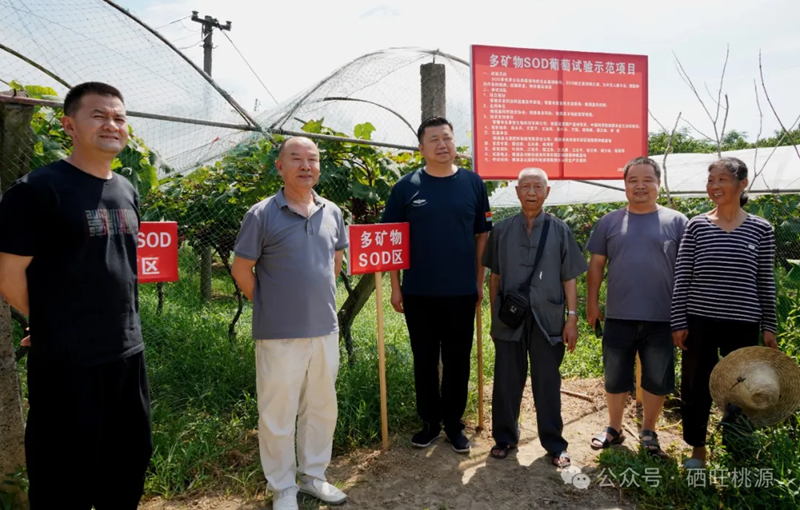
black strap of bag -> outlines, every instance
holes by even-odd
[[[530,286],[542,256],[550,225],[550,216],[545,212],[544,224],[543,225],[532,269],[530,274],[526,280],[520,286],[518,291],[526,295]]]
[[[520,286],[518,291],[514,292],[503,293],[500,308],[496,317],[508,327],[515,330],[523,324],[528,310],[530,306],[528,294],[530,286],[544,250],[546,240],[551,220],[551,218],[545,213],[544,223],[531,272],[527,279]]]

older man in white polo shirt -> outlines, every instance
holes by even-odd
[[[298,509],[297,496],[298,490],[333,505],[346,502],[346,495],[326,481],[325,472],[331,459],[333,435],[337,419],[337,405],[335,385],[339,364],[338,329],[335,298],[335,282],[342,266],[343,250],[349,246],[341,209],[312,191],[320,176],[320,156],[316,146],[309,138],[293,137],[282,144],[276,166],[285,185],[278,193],[254,205],[244,218],[234,251],[233,276],[246,296],[253,302],[253,337],[256,341],[256,353],[260,456],[264,473],[273,496],[273,508],[277,510]],[[295,422],[297,418],[297,462],[295,456]]]

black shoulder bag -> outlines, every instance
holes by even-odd
[[[526,280],[520,285],[518,289],[503,293],[501,297],[502,301],[498,314],[498,318],[508,327],[515,330],[523,323],[526,314],[530,308],[529,297],[530,286],[543,252],[550,224],[550,216],[545,212],[545,217],[533,266],[530,274]]]

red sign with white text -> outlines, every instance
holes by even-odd
[[[381,271],[388,271],[406,269],[410,267],[409,223],[385,223],[384,224],[350,225],[348,229],[350,244],[348,251],[348,273],[352,275],[373,273]]]
[[[514,180],[525,167],[543,168],[550,179],[619,179],[627,160],[648,154],[647,133],[648,61],[647,56],[498,47],[473,45],[471,51],[474,169],[485,180]]]
[[[142,222],[139,231],[137,256],[138,278],[139,283],[166,282],[173,282],[178,280],[178,227],[176,222]]]

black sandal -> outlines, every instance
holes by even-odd
[[[651,455],[663,458],[667,456],[667,455],[660,447],[657,434],[655,431],[647,430],[642,430],[640,437],[642,448]]]
[[[502,460],[507,458],[510,450],[516,446],[505,443],[498,443],[492,447],[490,451],[490,456],[495,459]],[[501,453],[494,453],[499,452]]]
[[[597,450],[609,448],[610,446],[622,444],[626,438],[623,434],[622,436],[620,432],[609,426],[606,430],[591,439],[590,444],[593,449]],[[607,435],[613,436],[611,440],[608,439]],[[600,442],[600,445],[596,444]]]
[[[558,468],[565,468],[571,466],[571,459],[567,452],[565,450],[559,454],[552,454],[552,458],[551,461],[554,466]]]

